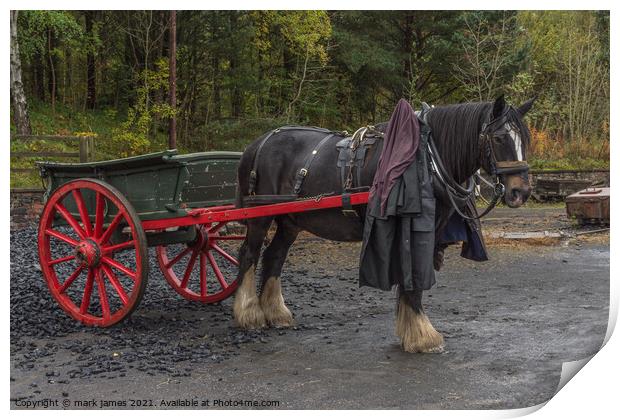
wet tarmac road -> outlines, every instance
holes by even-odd
[[[210,307],[184,301],[171,290],[152,262],[149,287],[141,305],[130,320],[105,331],[82,327],[66,317],[51,299],[35,265],[34,229],[12,233],[11,275],[11,408],[47,398],[68,402],[71,409],[79,401],[95,399],[158,407],[171,404],[214,403],[231,406],[231,401],[276,400],[279,408],[459,408],[516,408],[534,405],[551,398],[558,384],[562,362],[583,358],[599,350],[606,330],[609,299],[609,245],[604,241],[570,242],[547,246],[492,246],[490,262],[476,263],[459,258],[457,248],[450,248],[436,285],[425,297],[426,310],[436,329],[445,335],[446,351],[441,354],[407,354],[400,351],[394,332],[394,294],[356,287],[359,244],[334,243],[305,236],[294,245],[283,276],[284,297],[298,324],[294,329],[245,332],[235,329],[231,319],[232,299]]]

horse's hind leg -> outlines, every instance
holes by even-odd
[[[239,285],[235,295],[235,299],[233,305],[233,312],[236,323],[239,327],[246,329],[254,329],[261,328],[266,326],[265,316],[260,306],[256,291],[255,273],[262,245],[273,218],[261,218],[247,221],[247,236],[239,251],[239,270],[237,280]]]
[[[443,348],[444,341],[442,335],[435,330],[422,308],[422,290],[409,292],[402,291],[399,286],[398,293],[396,328],[396,333],[400,338],[403,349],[407,352],[416,353],[416,352],[425,353],[440,352]]]
[[[262,263],[260,305],[267,322],[271,325],[277,327],[287,327],[293,325],[293,318],[291,313],[285,304],[282,296],[280,275],[289,249],[297,237],[299,230],[287,217],[277,219],[278,227],[273,239],[265,251],[263,255]]]

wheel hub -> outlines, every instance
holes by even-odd
[[[211,241],[209,237],[209,233],[205,227],[201,226],[197,231],[196,237],[193,242],[192,245],[193,248],[202,250],[207,251],[210,249]]]
[[[101,258],[101,251],[99,245],[94,241],[90,239],[86,239],[78,243],[75,250],[76,258],[83,266],[88,267],[93,267],[98,266]]]

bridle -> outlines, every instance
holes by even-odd
[[[500,178],[503,175],[525,172],[530,169],[527,161],[501,161],[497,160],[493,143],[495,138],[504,136],[508,133],[505,128],[506,124],[510,125],[508,118],[508,114],[511,108],[507,108],[500,116],[493,118],[491,110],[483,124],[479,137],[482,156],[489,170],[489,174],[494,178],[494,183],[489,182],[480,175],[476,174],[468,179],[465,187],[453,179],[445,167],[436,148],[432,135],[429,138],[428,144],[432,169],[445,189],[448,197],[455,210],[461,217],[471,220],[480,219],[491,211],[505,194],[505,187]],[[475,190],[474,176],[476,176],[483,182],[493,189],[493,196],[482,213],[474,217],[466,215],[461,211],[457,201],[463,203],[471,197]],[[427,126],[426,116],[431,107],[424,103],[420,117]]]
[[[484,157],[490,170],[490,174],[496,179],[501,175],[520,173],[529,170],[529,166],[527,161],[515,160],[517,161],[498,161],[495,153],[494,144],[494,139],[510,134],[506,129],[506,125],[512,126],[508,119],[508,114],[512,107],[509,107],[498,117],[491,119],[492,112],[489,112],[488,121],[483,124],[479,138],[482,146],[480,149],[485,153]]]

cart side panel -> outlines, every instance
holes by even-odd
[[[119,190],[130,202],[142,220],[153,220],[185,215],[187,208],[207,207],[233,203],[235,198],[237,167],[242,154],[235,152],[204,152],[177,156],[175,150],[145,155],[109,161],[78,164],[64,164],[49,162],[41,162],[42,175],[46,181],[48,195],[61,185],[79,178],[94,178],[103,180]],[[96,197],[91,191],[83,191],[82,193],[89,215],[94,219]],[[67,196],[63,203],[73,216],[78,216],[77,206],[72,196]],[[116,208],[105,208],[106,221],[110,221],[116,212]]]
[[[131,202],[141,219],[152,219],[160,217],[170,217],[172,213],[178,210],[181,189],[183,182],[187,180],[188,174],[184,166],[177,165],[160,165],[156,167],[145,168],[149,170],[135,171],[127,173],[111,173],[105,176],[104,180],[119,189]]]
[[[102,180],[116,188],[129,200],[141,219],[148,220],[173,216],[177,212],[185,214],[179,207],[182,188],[189,176],[185,162],[169,159],[177,153],[173,151],[164,152],[123,159],[83,164],[62,164],[46,162],[41,163],[42,174],[47,184],[47,196],[62,184],[81,178],[93,178]],[[96,197],[93,192],[84,190],[82,194],[89,214],[94,219]],[[78,216],[77,206],[72,196],[67,196],[62,203],[73,215]],[[105,207],[106,220],[110,221],[116,213],[116,209]]]
[[[193,208],[213,206],[233,203],[235,199],[235,194],[237,179],[237,169],[239,160],[235,158],[231,158],[223,159],[208,159],[189,162],[187,168],[190,174],[188,181],[183,190],[181,201],[188,207]]]

